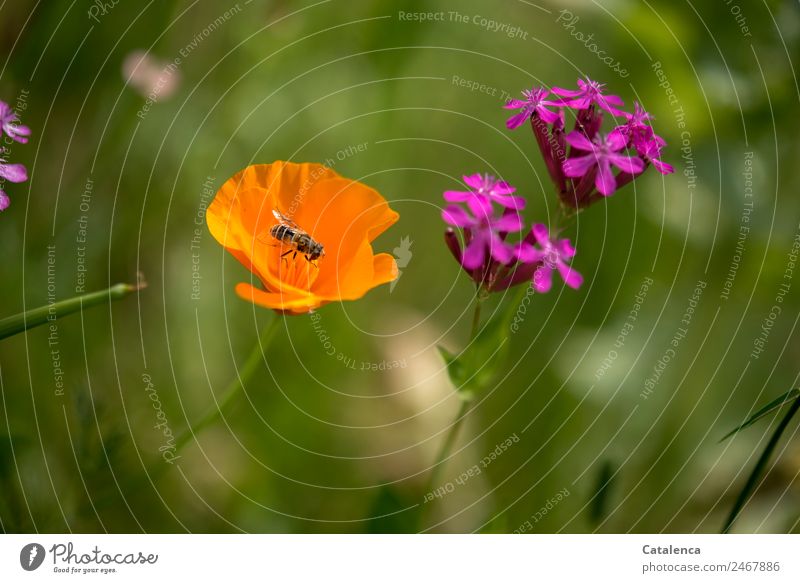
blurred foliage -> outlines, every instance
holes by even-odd
[[[679,168],[673,176],[648,175],[580,216],[570,231],[586,283],[578,293],[560,287],[534,300],[519,333],[512,337],[509,369],[477,399],[443,475],[453,480],[514,433],[521,439],[473,478],[438,501],[425,527],[441,532],[512,532],[563,490],[571,493],[534,523],[534,532],[717,531],[772,425],[765,421],[720,444],[719,439],[760,407],[795,385],[800,344],[795,339],[800,282],[794,281],[759,359],[749,357],[775,299],[800,219],[797,58],[800,53],[800,8],[795,0],[740,3],[751,37],[718,0],[675,1],[397,2],[122,2],[92,21],[87,3],[19,1],[0,7],[0,97],[15,106],[24,95],[23,121],[35,131],[31,144],[12,146],[13,159],[29,166],[31,181],[8,188],[13,206],[0,215],[2,317],[47,302],[47,246],[55,245],[57,298],[75,295],[79,247],[85,246],[87,292],[144,274],[150,286],[134,298],[58,320],[55,346],[46,326],[0,343],[0,525],[4,531],[414,532],[427,471],[457,405],[435,345],[461,349],[468,334],[473,290],[442,243],[441,194],[466,173],[488,171],[500,175],[527,196],[530,220],[552,218],[556,202],[530,132],[504,130],[503,100],[534,83],[568,86],[587,73],[631,104],[636,98],[656,115],[655,129],[671,143],[663,158]],[[267,352],[267,364],[223,423],[206,431],[170,466],[159,453],[163,440],[143,376],[148,373],[173,432],[201,417],[241,364],[269,314],[235,297],[233,286],[250,275],[212,240],[201,221],[208,194],[246,164],[276,160],[335,161],[334,170],[380,189],[402,217],[375,245],[390,253],[404,236],[413,239],[412,258],[391,294],[387,285],[355,303],[327,306],[318,312],[338,356],[327,355],[307,316],[290,318]],[[798,531],[800,445],[792,437],[736,528],[742,531]],[[176,91],[142,111],[147,99],[124,82],[121,63],[133,50],[146,50],[163,65],[176,62]],[[708,282],[684,339],[648,399],[640,395],[678,328],[698,280]],[[744,204],[745,152],[753,152],[751,226],[728,299],[720,298],[736,249]],[[581,19],[573,25],[631,72],[621,79],[557,20],[563,8]],[[623,347],[614,344],[647,277],[654,281]],[[685,135],[651,65],[659,60],[685,114]],[[515,39],[473,23],[475,15],[521,27],[528,37]],[[443,11],[445,20],[421,23],[401,20],[398,12]],[[63,396],[54,393],[53,350],[57,350],[67,383]],[[683,139],[697,171],[696,189],[688,189]],[[485,93],[460,87],[454,76],[487,85]],[[361,363],[400,363],[386,370],[361,371]],[[192,298],[194,265],[199,265],[199,299]],[[603,375],[596,374],[611,350],[617,355]],[[494,297],[483,310],[488,314],[504,305]],[[76,242],[85,215],[86,243]],[[456,9],[468,22],[448,19]]]

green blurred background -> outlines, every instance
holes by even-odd
[[[87,292],[143,275],[149,286],[136,296],[56,322],[64,395],[57,395],[47,326],[0,342],[0,518],[5,532],[413,532],[512,532],[530,523],[532,532],[716,532],[775,423],[771,417],[724,443],[721,435],[797,382],[799,281],[795,278],[758,359],[750,354],[776,299],[800,217],[798,84],[792,60],[800,58],[800,8],[797,2],[643,1],[298,2],[234,2],[5,3],[0,6],[0,98],[24,108],[20,118],[34,130],[30,144],[11,147],[11,158],[29,166],[30,182],[7,187],[13,205],[0,216],[2,317],[48,302],[48,246],[53,246],[56,298],[75,296],[81,252],[85,254]],[[569,234],[579,249],[574,264],[587,280],[577,293],[558,285],[548,295],[535,297],[513,345],[508,372],[472,408],[439,482],[456,484],[447,495],[425,505],[425,484],[433,459],[458,405],[434,347],[437,342],[458,350],[468,336],[472,288],[442,243],[441,191],[456,188],[462,174],[489,170],[511,182],[528,198],[527,219],[549,221],[557,203],[529,130],[506,131],[503,100],[534,83],[570,87],[582,74],[600,80],[630,105],[637,98],[656,116],[654,127],[670,144],[663,157],[678,169],[668,178],[653,172],[578,217]],[[153,393],[175,434],[209,409],[242,364],[271,313],[236,298],[232,287],[250,275],[195,223],[219,184],[244,166],[276,160],[335,161],[334,170],[378,188],[402,217],[374,246],[390,253],[408,236],[413,254],[395,287],[382,286],[358,302],[326,306],[317,313],[340,358],[327,355],[307,315],[288,318],[267,350],[267,360],[225,419],[188,444],[174,464],[163,461]],[[741,532],[786,532],[800,529],[800,440],[794,423],[770,472],[735,528]],[[650,395],[641,394],[677,331],[698,281],[707,282],[691,323]],[[135,51],[147,51],[162,85],[147,110],[148,78],[125,83],[124,62]],[[647,278],[652,278],[637,319],[621,347],[614,344]],[[454,481],[511,436],[519,439],[462,485]],[[587,35],[630,73],[623,77],[599,60],[576,33]],[[442,12],[443,21],[409,22],[399,13]],[[744,208],[751,199],[750,230],[737,252]],[[482,24],[483,18],[521,27],[511,36]],[[658,61],[678,101],[671,103],[652,64]],[[753,198],[745,198],[747,153],[751,153]],[[391,370],[361,371],[362,363],[400,362]],[[738,265],[727,297],[721,297],[732,264]],[[486,92],[459,86],[459,78],[485,85]],[[683,107],[685,128],[678,127],[677,107]],[[202,279],[193,291],[193,265]],[[597,374],[613,349],[612,365]]]

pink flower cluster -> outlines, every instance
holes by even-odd
[[[30,130],[27,126],[19,125],[17,116],[13,110],[7,103],[0,101],[0,137],[4,134],[9,139],[21,143],[27,143]],[[7,209],[10,205],[10,199],[2,188],[2,183],[6,181],[14,183],[18,183],[26,181],[28,177],[27,171],[24,165],[20,164],[10,164],[5,162],[2,157],[8,152],[5,148],[0,148],[0,211]]]
[[[653,165],[662,175],[674,172],[673,167],[659,159],[666,142],[654,132],[648,121],[653,118],[636,102],[632,114],[619,109],[625,104],[619,96],[604,94],[605,85],[587,78],[578,80],[578,90],[555,87],[550,90],[539,88],[523,91],[524,100],[512,100],[504,107],[522,110],[507,120],[506,124],[509,129],[515,129],[529,119],[552,180],[555,184],[562,202],[572,208],[581,209],[611,194]],[[601,133],[605,113],[626,120],[607,133]],[[572,132],[565,132],[566,110],[575,111],[575,123]]]
[[[579,210],[613,193],[642,173],[651,165],[664,175],[673,172],[674,168],[660,159],[666,143],[647,123],[652,117],[636,103],[632,114],[619,109],[625,104],[619,96],[604,94],[604,85],[591,80],[578,80],[577,90],[535,88],[523,91],[524,100],[511,100],[504,107],[520,110],[506,121],[508,129],[515,129],[529,120],[551,178],[565,207]],[[543,224],[537,223],[516,242],[508,242],[508,235],[526,230],[522,213],[526,198],[514,195],[516,188],[490,175],[472,174],[463,178],[468,190],[446,191],[443,196],[447,204],[442,213],[443,220],[450,226],[446,231],[445,240],[454,257],[480,288],[492,292],[505,290],[514,285],[531,281],[536,291],[544,293],[551,289],[553,272],[558,271],[565,284],[577,290],[584,280],[569,264],[577,252],[570,242]],[[608,133],[601,133],[605,113],[625,119]],[[571,109],[576,117],[571,133],[565,133],[566,114]],[[455,229],[461,229],[464,237],[459,237]]]
[[[511,243],[506,240],[510,233],[518,233],[524,229],[524,220],[520,213],[525,207],[525,198],[513,196],[516,188],[489,175],[476,174],[463,177],[469,191],[446,191],[443,198],[450,203],[442,212],[442,217],[451,227],[446,230],[445,240],[453,255],[478,286],[490,292],[503,291],[515,285],[532,281],[536,290],[543,293],[552,287],[552,272],[557,269],[569,287],[578,288],[582,282],[582,277],[568,265],[568,260],[576,253],[568,239],[559,239],[550,233],[545,225],[536,223],[520,242]],[[452,227],[463,229],[463,248],[459,237]]]

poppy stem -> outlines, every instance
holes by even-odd
[[[264,359],[264,352],[269,344],[271,339],[274,335],[282,318],[276,315],[262,330],[250,354],[234,378],[230,381],[219,400],[215,399],[215,406],[211,409],[178,437],[175,444],[176,452],[181,450],[191,439],[196,438],[201,431],[222,417],[224,413],[233,405],[237,396],[262,363]]]
[[[800,408],[800,399],[796,399],[775,430],[753,469],[745,485],[737,498],[721,532],[725,534],[729,533],[734,523],[742,509],[749,500],[751,495],[757,486],[764,470],[784,431]]]

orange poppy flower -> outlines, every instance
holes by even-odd
[[[379,193],[359,182],[345,178],[322,164],[277,162],[249,166],[226,181],[219,190],[207,212],[207,223],[214,238],[260,280],[263,290],[248,283],[238,283],[235,291],[242,298],[268,308],[289,313],[304,313],[330,302],[357,299],[374,287],[395,280],[398,272],[394,258],[387,253],[374,254],[371,242],[400,218]],[[279,222],[272,210],[278,211],[324,247],[324,255],[311,263],[301,251],[293,255],[291,244],[279,241],[269,233]]]

